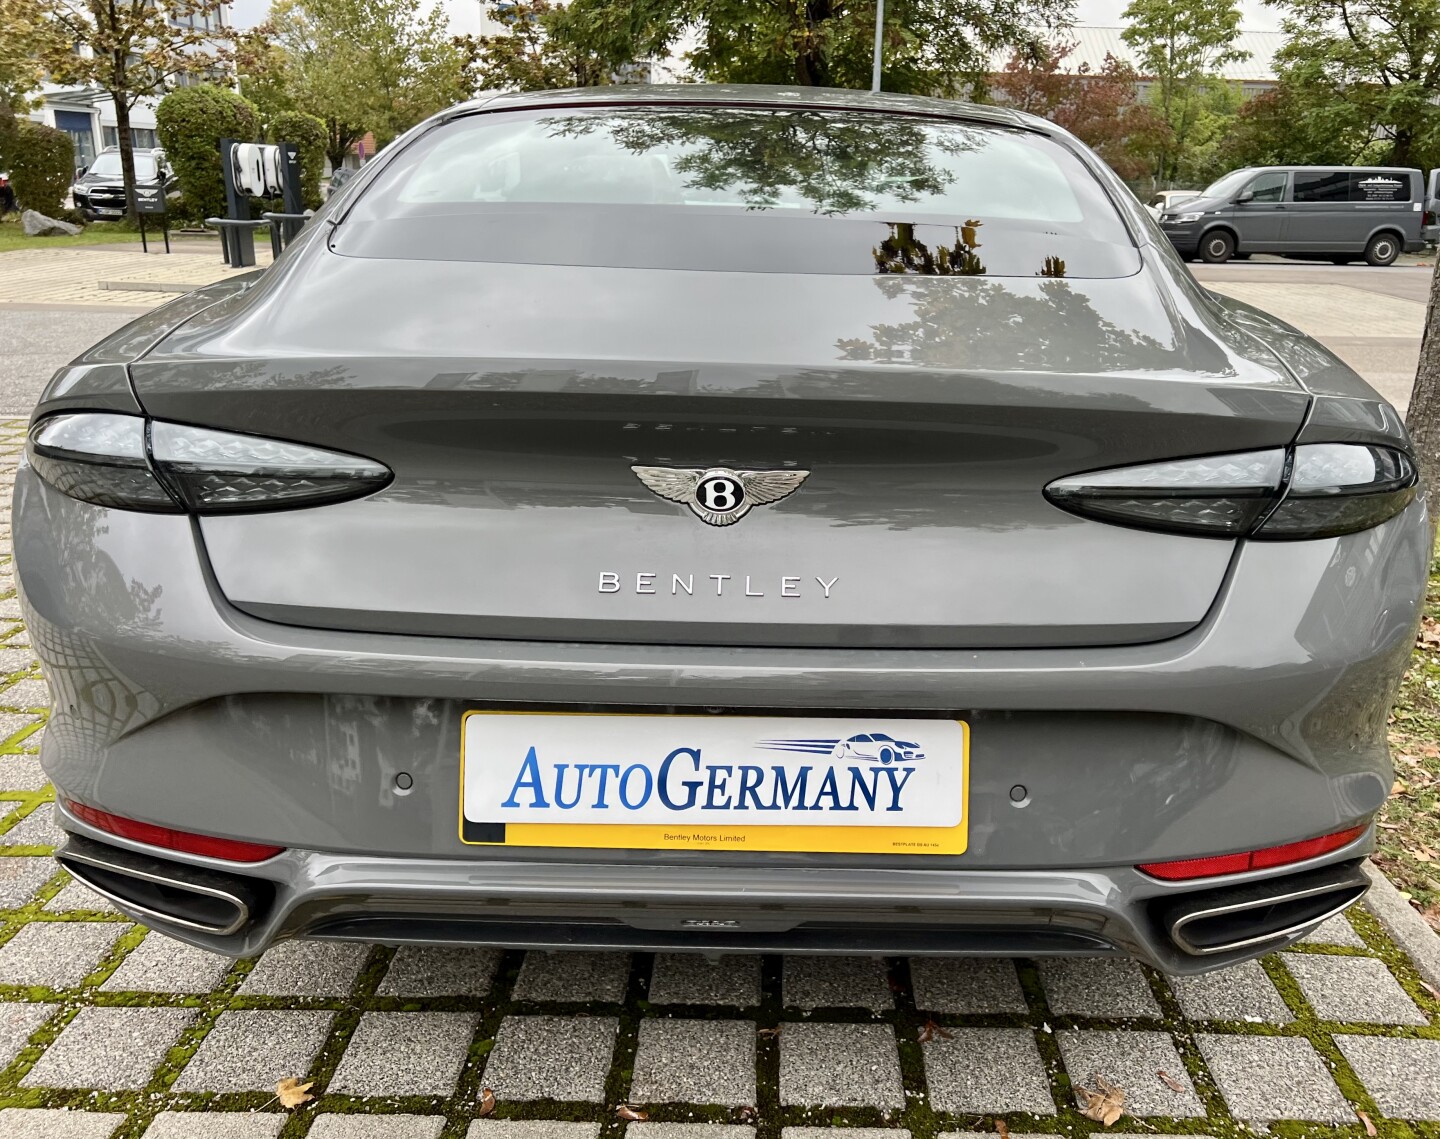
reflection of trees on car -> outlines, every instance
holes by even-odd
[[[675,154],[671,166],[688,190],[730,193],[754,209],[766,209],[798,196],[820,214],[872,211],[880,197],[907,203],[946,193],[955,175],[933,160],[932,154],[962,154],[983,145],[983,136],[960,125],[946,124],[943,130],[890,117],[873,123],[864,116],[819,110],[741,111],[731,109],[722,114],[707,110],[613,112],[605,115],[550,116],[541,121],[557,137],[578,137],[605,130],[619,146],[639,156],[651,151]]]

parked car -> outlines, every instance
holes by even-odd
[[[1169,190],[1156,193],[1146,207],[1157,220],[1165,211],[1182,202],[1194,199],[1200,196],[1200,191],[1192,190]]]
[[[126,203],[120,152],[118,148],[108,148],[98,153],[88,167],[80,169],[72,186],[73,205],[89,220],[101,220],[117,218],[125,215]],[[136,186],[148,187],[163,186],[167,193],[179,184],[169,167],[163,149],[135,149],[134,158]]]
[[[1414,640],[1430,556],[1429,522],[1401,418],[1341,360],[1288,325],[1202,289],[1107,165],[1064,129],[1004,107],[834,89],[689,85],[492,95],[430,118],[330,201],[272,269],[211,284],[116,332],[54,376],[35,410],[14,492],[15,569],[25,620],[55,697],[41,752],[66,837],[56,859],[136,921],[235,958],[289,937],[617,949],[1135,955],[1169,974],[1200,973],[1287,945],[1362,895],[1374,819],[1392,785],[1385,714]],[[923,763],[841,762],[837,743],[877,732],[925,755]]]
[[[1424,188],[1419,169],[1305,166],[1248,168],[1231,172],[1207,188],[1199,198],[1166,209],[1159,222],[1183,257],[1221,264],[1238,254],[1275,253],[1299,259],[1328,260],[1340,265],[1362,259],[1375,266],[1391,265],[1401,252],[1417,252],[1423,248]]]
[[[1440,242],[1440,169],[1430,171],[1427,184],[1422,236],[1423,241],[1428,245],[1434,245]]]

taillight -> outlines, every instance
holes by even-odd
[[[1050,483],[1044,493],[1053,504],[1084,517],[1142,528],[1213,537],[1250,537],[1277,540],[1328,537],[1370,528],[1399,513],[1414,498],[1418,479],[1413,462],[1404,452],[1392,448],[1357,444],[1322,443],[1136,465],[1069,476]]]
[[[30,432],[27,451],[32,466],[48,483],[69,496],[103,506],[153,512],[211,513],[264,510],[329,503],[370,493],[389,483],[392,473],[381,464],[365,458],[299,444],[112,413],[64,413],[41,421]]]
[[[1304,861],[1347,846],[1364,834],[1367,826],[1361,825],[1328,835],[1253,851],[1138,865],[1138,869],[1154,877],[1166,880],[1190,880],[1276,867]]]
[[[284,851],[285,847],[191,833],[127,818],[64,798],[61,804],[77,818],[100,830],[141,843],[182,852],[231,861],[252,863],[266,860]]]

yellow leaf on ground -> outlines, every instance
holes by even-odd
[[[1081,1102],[1081,1111],[1083,1115],[1109,1128],[1122,1117],[1125,1098],[1124,1090],[1112,1084],[1104,1078],[1097,1075],[1093,1078],[1098,1091],[1093,1091],[1077,1084],[1074,1089]]]
[[[1179,1080],[1172,1076],[1163,1069],[1158,1072],[1159,1077],[1164,1084],[1173,1091],[1178,1093],[1182,1093],[1186,1091],[1186,1086]]]
[[[296,1077],[286,1077],[278,1082],[276,1086],[276,1096],[283,1108],[290,1110],[315,1098],[307,1092],[313,1085],[313,1080],[302,1084]]]
[[[641,1122],[648,1120],[648,1113],[630,1105],[620,1105],[616,1110],[617,1117],[622,1120]]]
[[[1363,1111],[1356,1110],[1356,1113],[1363,1124],[1366,1135],[1371,1139],[1375,1139],[1378,1134],[1376,1127],[1368,1115]]]

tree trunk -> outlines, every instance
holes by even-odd
[[[130,124],[130,108],[127,95],[118,89],[109,92],[115,106],[118,142],[120,153],[126,202],[126,216],[133,221],[137,219],[137,211],[135,187],[136,182],[133,146]]]
[[[1432,279],[1418,367],[1406,418],[1424,486],[1431,489],[1440,486],[1440,257],[1437,257],[1437,268]],[[1435,502],[1432,498],[1431,511],[1432,529],[1435,525],[1437,512]]]

